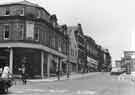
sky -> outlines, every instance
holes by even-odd
[[[118,60],[122,57],[123,51],[128,50],[135,50],[135,5],[135,1],[133,0],[28,0],[28,1],[39,4],[41,6],[47,10],[50,14],[56,14],[58,19],[58,23],[61,24],[66,24],[70,26],[72,25],[76,25],[79,23],[83,24],[82,25],[83,31],[85,35],[88,35],[92,37],[96,42],[98,44],[104,47],[105,48],[109,49],[110,52],[112,57],[112,60]],[[0,0],[0,3],[11,2],[21,1],[23,0]]]

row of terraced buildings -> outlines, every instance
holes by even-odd
[[[0,5],[0,66],[7,64],[9,65],[11,74],[12,73],[17,75],[21,74],[20,73],[19,69],[23,63],[26,67],[26,72],[29,76],[31,78],[38,77],[42,78],[47,77],[54,76],[59,69],[64,75],[68,72],[80,72],[105,71],[109,71],[111,67],[111,57],[109,51],[96,43],[91,37],[87,36],[83,33],[83,30],[81,24],[77,24],[76,26],[72,26],[62,25],[58,24],[57,18],[56,15],[52,15],[46,10],[42,7],[36,4],[32,3],[28,1],[20,1],[20,2],[5,4]]]

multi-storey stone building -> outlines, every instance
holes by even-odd
[[[69,42],[69,58],[68,56],[70,65],[70,71],[73,72],[78,72],[78,48],[75,34],[75,31],[79,29],[78,28],[74,26],[70,26],[69,28],[68,26],[68,30]]]
[[[98,52],[99,54],[96,42],[90,37],[89,36],[85,36],[86,48],[86,50],[87,54],[86,52],[87,56],[87,67],[88,71],[97,71],[98,67],[99,59]]]
[[[121,67],[124,68],[125,71],[129,74],[133,72],[135,72],[135,51],[124,51],[124,56],[121,61],[122,61]]]
[[[110,71],[112,67],[111,66],[111,56],[108,49],[103,48],[103,47],[98,45],[98,51],[99,59],[98,70],[101,71]]]
[[[85,68],[84,69],[86,62],[86,55],[85,40],[84,35],[82,29],[81,24],[76,25],[78,26],[72,26],[68,27],[69,37],[70,41],[68,42],[70,43],[69,46],[69,55],[70,59],[69,60],[72,64],[72,68],[73,66],[72,70],[75,71],[79,72],[83,72]]]
[[[64,69],[66,67],[62,61],[64,59],[66,59],[67,51],[68,42],[66,34],[66,29],[58,25],[56,15],[52,15],[49,13],[42,7],[36,4],[31,3],[27,1],[21,1],[21,2],[6,4],[0,5],[0,64],[9,64],[10,68],[10,72],[14,74],[20,74],[19,69],[21,65],[21,64],[25,63],[26,68],[26,72],[30,77],[35,76],[44,77],[46,74],[48,77],[52,74],[57,72],[55,71],[60,68],[61,71],[63,66]]]

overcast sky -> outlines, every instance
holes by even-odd
[[[81,23],[82,25],[84,34],[91,36],[96,42],[106,48],[108,48],[112,56],[113,60],[118,59],[120,59],[122,55],[124,50],[133,50],[135,46],[135,39],[132,34],[134,34],[135,36],[135,1],[133,0],[28,0],[31,2],[39,4],[39,5],[44,7],[48,12],[52,14],[56,14],[59,22],[59,24],[76,25],[77,23]],[[7,2],[13,2],[13,0],[0,0],[0,3]],[[20,0],[15,0],[18,1],[22,1]]]

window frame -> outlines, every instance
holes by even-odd
[[[18,24],[19,28],[19,33],[21,33],[21,40],[25,39],[24,38],[24,24],[22,23],[20,23]],[[22,27],[21,28],[21,26],[22,26]]]
[[[9,40],[10,38],[10,29],[9,24],[4,24],[4,28],[3,39],[5,40]],[[7,39],[5,35],[7,34],[4,32],[8,31],[8,37]],[[6,26],[8,26],[7,30],[6,27]]]
[[[24,16],[24,12],[24,8],[21,8],[20,11],[20,16]],[[21,13],[22,11],[23,13]]]
[[[5,14],[3,15],[8,16],[10,15],[10,9],[11,8],[7,7],[5,9]],[[7,10],[9,13],[7,15]]]
[[[35,41],[39,41],[39,35],[40,29],[38,27],[34,32],[34,39]],[[36,38],[35,34],[36,35],[37,33],[38,37],[37,35],[38,38],[36,40]]]

